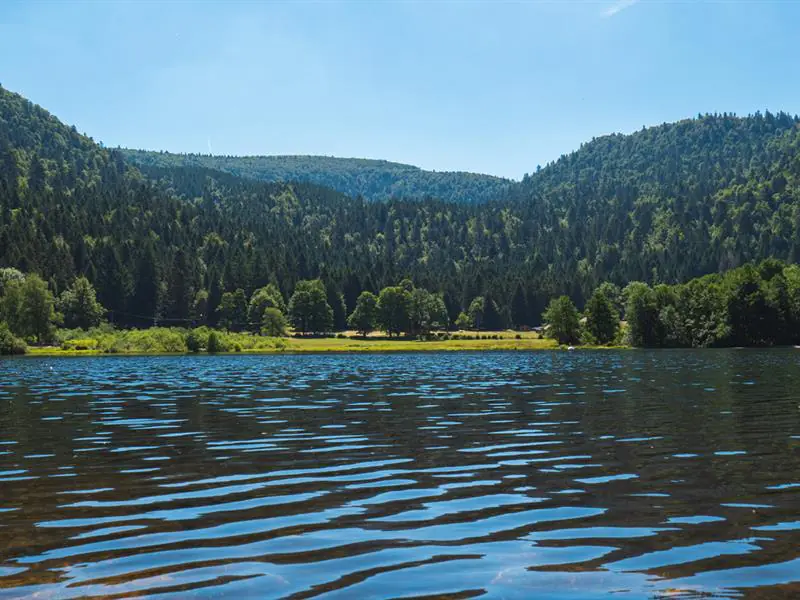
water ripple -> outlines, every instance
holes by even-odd
[[[37,597],[314,597],[371,598],[428,596],[529,598],[680,597],[800,596],[800,417],[795,390],[800,389],[800,359],[795,351],[750,351],[514,353],[315,356],[10,359],[0,361],[0,598]]]

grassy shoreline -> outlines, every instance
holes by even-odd
[[[344,337],[270,338],[257,337],[256,343],[241,343],[241,337],[247,334],[234,334],[240,344],[213,354],[279,354],[375,352],[380,353],[405,352],[509,351],[557,350],[559,346],[555,341],[529,336],[518,338],[497,333],[482,334],[480,339],[449,339],[433,340],[366,338],[351,336]],[[29,347],[26,355],[43,357],[115,355],[119,356],[154,355],[178,355],[207,354],[206,350],[195,352],[178,349],[172,351],[150,347],[138,349],[110,350],[98,346],[92,347],[68,344],[60,346]]]

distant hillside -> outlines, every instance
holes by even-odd
[[[786,113],[766,113],[743,117],[725,113],[701,115],[696,118],[645,128],[628,135],[614,134],[592,139],[573,152],[561,157],[536,173],[526,177],[519,189],[530,194],[554,193],[572,196],[579,194],[584,199],[619,197],[626,200],[631,196],[664,195],[708,195],[726,186],[760,175],[758,168],[767,165],[781,153],[780,138],[789,132],[796,132],[800,120]]]
[[[182,154],[123,149],[121,151],[128,161],[137,166],[168,168],[189,166],[208,168],[255,180],[274,182],[307,182],[325,186],[353,197],[362,196],[365,200],[384,201],[394,198],[419,199],[429,197],[460,203],[479,203],[502,198],[512,181],[492,176],[462,172],[446,172],[426,171],[414,166],[381,160],[311,156],[249,156],[243,157]]]

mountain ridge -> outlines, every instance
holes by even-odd
[[[151,150],[143,148],[128,148],[119,146],[112,149],[120,151],[124,154],[151,154],[168,155],[177,157],[215,159],[213,158],[236,159],[317,159],[348,162],[358,162],[376,166],[392,166],[401,167],[409,170],[433,173],[447,173],[473,175],[512,182],[519,181],[514,179],[477,171],[459,170],[446,170],[430,169],[409,163],[386,159],[365,157],[318,154],[220,154],[196,152],[175,152],[168,150]]]
[[[120,147],[119,151],[130,163],[140,167],[172,167],[197,166],[225,172],[250,179],[273,182],[287,182],[298,181],[324,185],[353,197],[361,196],[371,201],[385,201],[393,198],[416,199],[432,197],[455,202],[480,203],[495,199],[503,195],[514,182],[500,177],[463,171],[434,171],[408,164],[379,159],[341,157],[318,155],[259,155],[237,156],[125,149]]]

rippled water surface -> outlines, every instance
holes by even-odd
[[[750,351],[610,352],[31,359],[0,360],[0,598],[47,598],[153,596],[254,598],[323,596],[337,598],[429,597],[574,598],[734,597],[800,598],[800,350]]]

